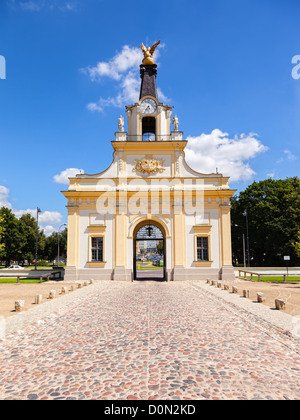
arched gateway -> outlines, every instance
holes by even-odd
[[[115,133],[115,140],[111,142],[113,149],[113,161],[110,167],[103,172],[93,175],[82,174],[70,179],[69,190],[62,192],[68,201],[68,251],[65,278],[72,280],[87,280],[91,278],[98,280],[130,281],[134,279],[147,278],[147,274],[161,276],[160,278],[177,281],[199,279],[234,279],[231,251],[230,199],[235,191],[230,189],[228,183],[229,179],[218,173],[205,174],[194,171],[186,164],[184,151],[188,143],[183,138],[183,132],[179,131],[179,121],[177,116],[172,119],[172,106],[161,103],[158,99],[156,84],[157,66],[151,60],[140,65],[141,79],[140,96],[138,102],[126,107],[127,131],[125,131],[124,118],[120,117],[118,123],[119,131]],[[92,146],[96,154],[103,148],[103,144]]]
[[[135,230],[134,236],[133,261],[133,280],[167,280],[166,271],[166,243],[164,234],[161,226],[154,222],[149,221],[140,223]]]

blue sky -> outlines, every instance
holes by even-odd
[[[40,207],[43,211],[41,223],[48,233],[67,221],[66,201],[60,191],[68,188],[63,183],[71,168],[81,169],[90,174],[102,171],[110,165],[113,151],[110,141],[114,140],[118,116],[124,113],[124,105],[134,103],[139,86],[139,46],[142,42],[149,45],[161,39],[156,60],[159,65],[157,81],[162,102],[173,105],[180,122],[180,129],[189,140],[186,156],[192,167],[200,171],[214,171],[217,166],[224,175],[231,175],[231,187],[241,190],[255,180],[299,176],[300,141],[300,79],[292,78],[292,58],[300,54],[300,2],[296,0],[164,0],[148,2],[133,1],[71,0],[0,0],[0,54],[6,60],[6,79],[0,80],[0,205],[8,205],[17,214]]]

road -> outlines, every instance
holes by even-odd
[[[300,399],[300,351],[299,342],[243,310],[233,306],[206,290],[187,282],[153,282],[118,283],[114,282],[96,286],[72,304],[33,326],[29,325],[20,335],[16,334],[0,344],[0,399],[51,400],[56,399],[161,400],[212,399],[228,400],[237,399]]]

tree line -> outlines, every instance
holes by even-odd
[[[67,244],[67,229],[60,232],[55,232],[46,238],[44,231],[37,226],[36,219],[29,214],[24,214],[18,219],[10,209],[3,207],[0,210],[0,261],[5,263],[7,267],[13,262],[24,264],[26,260],[29,264],[35,260],[36,240],[36,234],[38,237],[38,260],[44,260],[52,263],[58,256],[58,240],[59,238],[60,257],[66,258]]]
[[[232,246],[234,263],[238,263],[243,265],[244,249],[243,245],[245,242],[246,254],[248,254],[247,245],[247,238],[246,213],[248,221],[248,231],[250,263],[252,267],[285,266],[284,256],[290,256],[290,260],[289,264],[292,266],[300,266],[300,180],[297,176],[281,180],[270,179],[258,182],[254,182],[236,196],[231,199],[232,208],[231,212],[232,224]]]

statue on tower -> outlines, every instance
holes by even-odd
[[[155,64],[153,56],[155,51],[157,47],[160,43],[160,41],[159,41],[156,43],[151,47],[146,48],[143,43],[142,43],[140,47],[142,50],[144,54],[143,64],[146,65],[153,65]]]
[[[175,115],[172,121],[172,123],[174,126],[174,131],[177,132],[179,131],[179,121],[177,115]]]
[[[121,114],[118,120],[118,124],[119,132],[124,132],[124,118]]]

